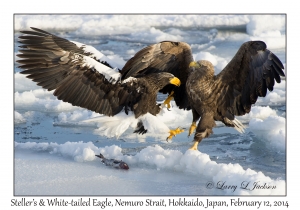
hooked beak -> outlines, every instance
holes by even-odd
[[[172,84],[178,87],[178,86],[182,85],[181,84],[180,80],[176,77],[172,77],[174,78],[170,79],[170,84]]]
[[[200,66],[198,62],[194,61],[193,61],[189,64],[189,68],[192,67],[198,67],[199,69]]]

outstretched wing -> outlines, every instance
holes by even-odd
[[[55,90],[53,94],[59,99],[72,104],[78,106],[103,114],[111,116],[116,114],[121,111],[124,106],[130,106],[138,100],[142,91],[137,91],[138,88],[141,89],[136,82],[122,83],[118,80],[120,74],[109,66],[105,65],[98,61],[100,55],[98,51],[91,52],[86,50],[85,45],[78,46],[72,42],[36,28],[31,28],[35,31],[22,31],[25,35],[18,37],[21,44],[18,56],[23,59],[16,61],[22,65],[18,67],[25,70],[20,73],[29,75],[27,77],[31,79],[44,88],[49,90]]]
[[[131,77],[141,77],[152,73],[163,72],[168,72],[172,74],[176,77],[180,79],[181,83],[181,87],[176,87],[168,85],[159,92],[165,93],[169,93],[174,89],[174,99],[178,107],[183,109],[189,108],[185,86],[186,81],[189,73],[189,64],[193,59],[193,58],[190,46],[186,43],[182,42],[177,42],[165,41],[156,44],[150,45],[144,48],[135,54],[135,56],[130,59],[121,70],[122,80]]]
[[[257,101],[258,96],[262,97],[266,97],[267,90],[272,91],[275,83],[274,80],[278,83],[282,82],[280,76],[285,76],[283,71],[284,67],[278,57],[266,48],[267,47],[265,43],[261,41],[250,41],[243,44],[233,58],[223,70],[216,77],[215,84],[217,84],[219,96],[217,100],[218,106],[218,111],[222,113],[222,115],[232,119],[235,115],[239,116],[250,112],[251,108],[251,105]]]

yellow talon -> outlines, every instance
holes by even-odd
[[[184,133],[184,129],[176,128],[178,129],[172,130],[169,131],[170,135],[168,136],[166,140],[168,141],[173,139],[172,138],[178,134],[182,133],[183,131]]]
[[[196,127],[196,122],[193,122],[190,127],[188,136],[190,136],[194,131]]]
[[[198,150],[197,147],[199,142],[197,141],[195,141],[193,145],[190,149],[191,150]]]
[[[167,107],[168,110],[171,106],[170,107],[170,102],[174,97],[173,96],[174,92],[173,90],[164,102],[164,105],[168,106]]]

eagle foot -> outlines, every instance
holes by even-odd
[[[198,150],[198,148],[197,147],[199,142],[198,141],[194,141],[194,145],[193,143],[192,147],[188,148],[191,150]]]
[[[182,129],[178,127],[178,128],[174,130],[170,130],[169,133],[171,134],[167,137],[166,141],[169,142],[167,141],[172,140],[172,138],[178,134],[182,133],[183,131],[184,133],[184,129]]]
[[[171,108],[170,102],[174,97],[173,98],[174,91],[172,91],[165,101],[162,103],[167,107],[168,111],[170,107]]]
[[[190,135],[191,137],[192,132],[193,133],[196,128],[196,122],[193,122],[190,127],[189,130],[188,138]]]

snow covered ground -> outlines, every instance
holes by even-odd
[[[214,130],[214,134],[200,143],[198,151],[187,151],[191,144],[192,138],[187,138],[187,131],[176,136],[171,143],[165,141],[167,135],[149,132],[145,135],[135,135],[131,128],[118,138],[117,131],[106,129],[108,121],[98,114],[71,105],[58,100],[49,92],[40,88],[20,73],[16,63],[14,80],[14,195],[182,195],[286,195],[286,84],[285,80],[275,85],[275,89],[264,98],[260,98],[249,114],[239,118],[247,127],[245,134],[240,134],[233,129],[224,127],[220,123]],[[68,39],[92,45],[117,63],[122,67],[129,58],[142,48],[150,44],[165,40],[184,41],[191,44],[195,59],[207,59],[213,63],[217,74],[227,64],[243,42],[251,40],[264,40],[271,51],[277,55],[286,67],[286,45],[285,16],[281,15],[15,15],[15,41],[20,34],[19,30],[27,30],[31,26],[43,29]],[[190,112],[179,110],[174,104],[171,111],[164,110],[158,118],[172,128],[180,126],[188,130],[192,117]],[[108,158],[121,159],[131,167],[128,171],[117,170],[103,165],[95,155],[101,153]],[[81,122],[94,117],[103,118],[102,123],[89,123]],[[18,44],[15,42],[15,54],[18,54]],[[162,101],[165,96],[159,94],[158,101]]]

